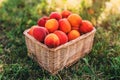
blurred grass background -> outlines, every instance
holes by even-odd
[[[120,1],[118,0],[58,0],[34,0],[36,1],[30,0],[0,0],[0,80],[120,80],[120,9],[119,4],[120,6]],[[61,71],[57,75],[53,76],[43,69],[35,62],[27,56],[27,49],[26,47],[24,38],[23,33],[24,30],[29,28],[33,25],[36,25],[37,20],[44,15],[48,16],[51,12],[56,11],[60,12],[65,9],[67,9],[73,12],[78,14],[84,19],[90,20],[93,24],[97,30],[95,37],[93,48],[90,54],[81,59],[74,65],[68,68]]]

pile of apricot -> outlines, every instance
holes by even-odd
[[[49,47],[52,48],[54,48],[60,45],[67,43],[69,41],[73,40],[77,38],[83,34],[87,33],[93,30],[93,26],[91,22],[87,20],[82,20],[82,18],[77,14],[71,12],[67,10],[65,10],[60,13],[56,12],[52,12],[49,16],[50,17],[45,16],[41,17],[37,22],[37,25],[32,26],[28,32],[31,36],[32,36],[37,40],[42,43],[43,43]]]

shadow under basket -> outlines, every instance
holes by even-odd
[[[55,48],[48,48],[45,44],[41,43],[35,39],[35,38],[28,34],[29,29],[24,31],[25,39],[28,52],[28,56],[36,61],[37,61],[38,64],[46,70],[50,72],[52,74],[56,74],[65,67],[69,67],[70,66],[81,58],[83,57],[91,51],[93,43],[94,37],[96,31],[95,27],[91,32],[81,35],[81,36],[74,40],[72,40],[66,43]]]

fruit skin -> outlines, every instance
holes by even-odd
[[[45,38],[44,43],[45,44],[50,48],[54,48],[60,45],[60,41],[57,35],[53,33],[48,34]]]
[[[75,30],[71,30],[68,34],[68,38],[69,42],[71,40],[73,40],[79,37],[80,35],[79,31]]]
[[[58,29],[59,25],[57,20],[55,19],[51,19],[47,20],[47,21],[45,25],[45,27],[50,33],[53,32]]]
[[[71,26],[69,22],[66,18],[62,18],[64,19],[60,19],[59,22],[59,29],[64,32],[67,33],[71,31]]]
[[[72,27],[72,30],[76,30],[79,31],[79,27]]]
[[[72,13],[70,11],[66,10],[65,10],[61,12],[62,18],[66,18]]]
[[[47,29],[46,29],[43,27],[36,27],[35,29],[34,27],[33,34],[33,35],[35,39],[41,42],[44,42],[44,40],[46,36],[48,33]]]
[[[68,38],[67,35],[62,31],[58,30],[53,33],[55,34],[59,37],[60,41],[60,45],[65,43],[68,42]]]
[[[33,32],[34,28],[38,27],[40,26],[35,25],[31,27],[28,33],[29,34],[32,36],[33,36]]]
[[[44,27],[39,27],[44,30],[47,36],[49,33],[49,31]]]
[[[67,18],[74,30],[75,29],[79,29],[79,25],[80,26],[82,22],[82,18],[77,14],[72,14],[67,17],[69,18]]]
[[[61,18],[62,20],[62,15],[60,13],[56,12],[52,12],[49,17],[51,18],[49,19],[55,19],[59,21]]]
[[[83,24],[80,26],[79,30],[81,33],[85,33],[89,32],[93,30],[93,26],[91,22],[87,20],[83,20],[82,23]]]
[[[47,20],[49,20],[49,17],[45,16],[41,18],[37,21],[37,23],[39,26],[44,27]]]

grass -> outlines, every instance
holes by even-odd
[[[120,78],[120,28],[120,19],[119,15],[112,15],[107,18],[101,25],[97,25],[95,26],[97,30],[95,37],[94,42],[93,48],[89,55],[88,55],[81,59],[74,65],[68,68],[61,71],[57,75],[53,76],[51,75],[46,71],[40,67],[39,66],[34,60],[30,59],[27,55],[27,50],[24,39],[23,32],[26,29],[33,25],[35,25],[38,18],[45,14],[46,11],[42,10],[44,11],[41,15],[37,13],[36,8],[36,6],[41,4],[42,3],[41,8],[41,9],[45,9],[42,7],[46,5],[45,4],[39,1],[40,0],[35,1],[27,0],[29,1],[19,0],[6,0],[6,2],[3,2],[2,7],[0,7],[0,57],[0,65],[3,65],[3,70],[0,74],[0,80],[48,80],[46,79],[53,80],[119,80]],[[86,14],[84,10],[85,15],[81,13],[81,15],[84,19],[88,19],[91,20],[93,16],[96,20],[100,13],[90,14],[87,15],[87,18],[86,16],[87,12]],[[92,8],[96,11],[97,11],[104,5],[100,3],[102,5],[98,5],[97,10],[94,5],[98,4],[100,2],[96,2],[91,8]],[[106,2],[103,0],[102,0],[102,1]]]

